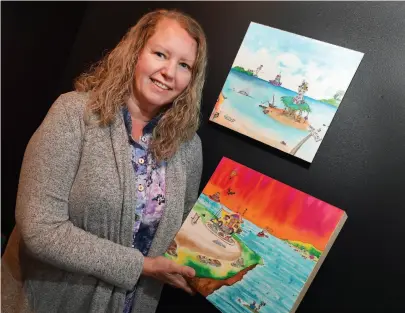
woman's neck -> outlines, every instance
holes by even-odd
[[[130,96],[127,102],[128,110],[133,120],[135,120],[146,125],[157,113],[156,110],[148,110],[145,105],[145,109],[134,96]]]
[[[158,112],[157,110],[148,110],[144,108],[137,100],[132,94],[127,101],[127,105],[131,118],[131,122],[132,126],[131,135],[134,140],[138,142],[140,138],[143,134],[143,130],[150,120],[154,118]]]

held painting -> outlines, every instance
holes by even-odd
[[[180,264],[194,267],[197,276],[189,280],[190,285],[224,313],[267,313],[290,313],[295,311],[348,216],[342,210],[227,158],[223,157],[164,256]]]
[[[238,132],[311,163],[338,109],[364,54],[359,52],[251,22],[212,112],[209,120]]]

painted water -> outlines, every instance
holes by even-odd
[[[255,300],[257,304],[263,301],[267,304],[260,309],[260,313],[288,313],[293,306],[308,277],[315,266],[315,262],[308,259],[304,259],[287,244],[283,241],[269,234],[269,238],[260,238],[255,235],[262,230],[247,220],[244,220],[243,227],[243,232],[238,236],[247,246],[258,254],[263,258],[264,265],[259,265],[247,273],[242,280],[231,286],[224,286],[219,289],[206,298],[223,312],[241,313],[252,312],[240,304],[237,300],[239,298],[245,302],[251,303]],[[202,193],[197,201],[208,209],[211,213],[216,214],[221,207],[227,210],[224,206],[211,200]]]
[[[237,120],[243,120],[248,125],[252,133],[251,137],[255,138],[255,133],[263,135],[279,142],[284,141],[292,148],[310,133],[309,132],[285,125],[264,114],[262,109],[258,106],[265,101],[272,101],[274,94],[275,106],[283,110],[284,106],[281,100],[281,96],[290,96],[295,97],[297,93],[288,89],[271,85],[270,83],[259,78],[251,76],[231,70],[226,80],[222,90],[223,94],[226,98],[221,106],[221,110],[228,112],[232,112],[231,117]],[[321,139],[325,134],[338,108],[333,106],[308,97],[304,97],[305,101],[310,105],[312,111],[309,115],[308,120],[311,126],[320,131]],[[311,162],[315,155],[322,141],[317,142],[311,137],[298,151],[295,155],[307,161]],[[237,91],[246,91],[251,97],[242,95]]]

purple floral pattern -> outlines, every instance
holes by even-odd
[[[137,201],[134,210],[135,218],[132,247],[138,249],[143,255],[147,255],[165,207],[165,178],[166,162],[157,163],[154,159],[148,148],[149,143],[152,137],[152,132],[159,119],[159,116],[153,119],[144,127],[142,136],[140,141],[136,142],[131,136],[132,128],[131,117],[127,108],[123,108],[123,113],[125,125],[128,133],[131,150],[131,160],[136,179]],[[125,302],[124,313],[131,313],[133,300],[136,288],[136,286],[127,294]]]

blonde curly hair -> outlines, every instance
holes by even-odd
[[[90,70],[80,75],[75,81],[75,90],[81,92],[89,92],[90,98],[86,110],[96,116],[95,122],[101,126],[107,126],[113,121],[117,113],[125,103],[131,92],[134,78],[134,71],[139,56],[146,43],[153,34],[159,21],[164,18],[173,19],[181,25],[197,43],[197,53],[190,83],[182,93],[170,104],[165,107],[163,115],[154,129],[150,147],[152,153],[157,160],[166,160],[173,156],[182,142],[189,140],[193,137],[199,126],[202,91],[204,85],[207,61],[207,46],[205,34],[199,23],[185,13],[175,10],[157,10],[146,14],[140,19],[136,25],[130,28],[116,47],[98,62],[91,66]]]

